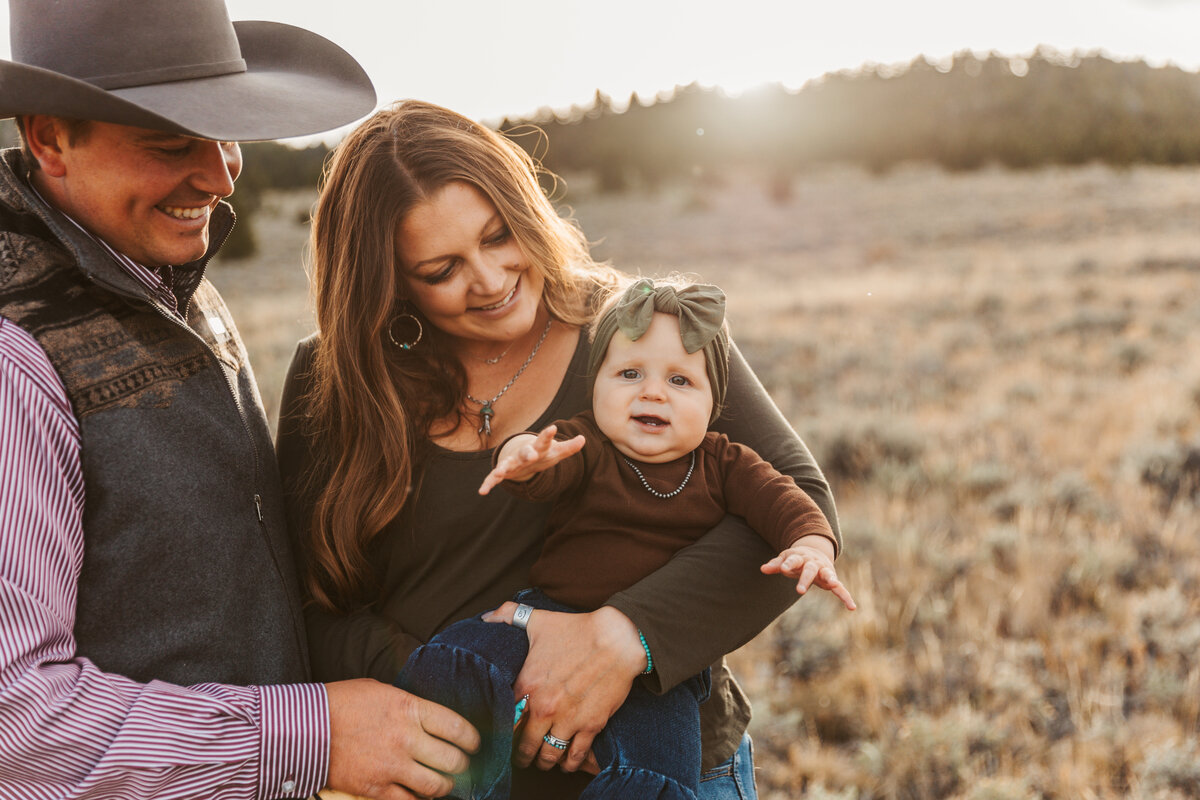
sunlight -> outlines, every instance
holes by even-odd
[[[726,95],[732,97],[751,96],[764,93],[771,84],[782,82],[778,80],[765,80],[759,75],[746,75],[732,76],[721,80],[716,84]]]

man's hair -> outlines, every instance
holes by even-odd
[[[57,117],[67,132],[68,145],[75,146],[86,140],[91,128],[92,121],[66,117]],[[27,166],[31,171],[40,169],[40,165],[33,156],[25,131],[26,117],[20,116],[16,118],[19,143]]]

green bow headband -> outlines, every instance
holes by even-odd
[[[622,295],[604,311],[594,324],[592,346],[589,357],[588,374],[594,378],[604,358],[613,335],[618,329],[633,342],[646,332],[656,312],[678,316],[682,342],[686,352],[692,353],[703,350],[714,402],[710,424],[720,416],[728,382],[728,336],[724,328],[725,296],[721,289],[713,285],[695,284],[679,287],[669,283],[656,284],[651,279],[641,278],[628,287]]]

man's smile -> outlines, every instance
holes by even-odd
[[[202,218],[207,216],[211,206],[207,204],[202,206],[190,207],[163,205],[156,206],[157,209],[174,218],[182,220],[193,220]]]

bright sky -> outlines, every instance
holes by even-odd
[[[634,90],[644,97],[694,81],[736,90],[775,80],[796,87],[824,73],[871,63],[904,63],[921,53],[940,59],[962,49],[1019,56],[1044,43],[1064,52],[1101,50],[1116,58],[1145,58],[1155,64],[1171,62],[1187,69],[1200,69],[1200,0],[821,0],[738,0],[718,3],[713,0],[335,0],[226,0],[232,18],[279,20],[314,30],[344,46],[366,67],[383,102],[410,96],[433,101],[485,121],[530,114],[541,106],[564,107],[588,103],[597,88],[623,103]],[[8,58],[7,18],[0,20],[0,56]]]

